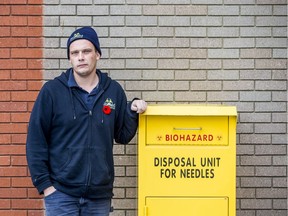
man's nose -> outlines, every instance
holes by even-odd
[[[80,61],[84,59],[84,55],[82,51],[80,51],[78,57],[79,62]]]

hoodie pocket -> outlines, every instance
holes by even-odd
[[[65,163],[60,166],[58,176],[57,174],[57,179],[58,179],[63,183],[70,185],[81,184],[85,184],[85,182],[88,166],[88,156],[87,156],[89,151],[87,149],[79,148],[68,148],[63,154],[65,158]]]
[[[91,182],[90,180],[91,186],[102,185],[106,185],[110,183],[112,178],[111,169],[112,171],[112,163],[110,167],[109,164],[110,164],[107,159],[107,155],[105,149],[95,147],[93,148],[92,148],[90,152],[91,170]]]
[[[87,184],[96,186],[97,185],[105,185],[111,182],[111,173],[108,164],[105,150],[100,148],[69,148],[66,154],[66,161],[59,170],[57,177],[62,183],[69,185],[82,185]]]

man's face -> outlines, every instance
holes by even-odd
[[[96,70],[97,61],[100,59],[100,55],[96,50],[94,46],[90,41],[84,39],[80,39],[71,43],[70,48],[69,54],[70,58],[70,62],[73,68],[73,70],[78,76],[85,77],[89,76],[90,74],[95,72]]]

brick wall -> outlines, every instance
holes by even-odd
[[[25,148],[27,125],[29,119],[29,115],[35,99],[42,84],[42,54],[43,50],[42,41],[42,1],[38,0],[31,1],[23,0],[7,1],[9,0],[1,0],[0,3],[0,215],[7,216],[20,216],[43,215],[41,209],[43,208],[42,201],[34,189],[31,189],[32,186],[27,167],[25,155]]]
[[[131,0],[43,0],[43,20],[44,48],[42,50],[40,24],[41,1],[22,0],[10,1],[0,0],[0,47],[0,182],[0,215],[42,215],[42,201],[29,181],[25,158],[25,133],[30,110],[41,84],[41,55],[44,50],[43,81],[54,78],[69,66],[66,56],[66,41],[69,34],[77,27],[86,25],[95,27],[99,35],[103,54],[99,67],[121,83],[129,98],[140,97],[151,103],[212,103],[234,105],[238,107],[237,143],[237,216],[287,216],[287,48],[287,0]],[[137,137],[128,145],[115,145],[116,180],[113,203],[115,210],[112,216],[137,216]]]
[[[287,210],[287,70],[287,46],[286,37],[287,11],[286,0],[133,0],[95,0],[75,1],[62,0],[60,5],[58,1],[47,1],[44,8],[45,50],[45,79],[51,79],[69,66],[66,56],[65,48],[68,35],[77,27],[85,25],[94,26],[99,35],[103,54],[99,67],[121,83],[130,98],[141,97],[151,103],[219,103],[236,105],[239,113],[237,135],[237,216],[287,216]],[[114,216],[135,216],[137,204],[137,150],[136,139],[128,146],[115,145],[116,174],[114,208]]]

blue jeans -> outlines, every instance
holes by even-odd
[[[109,216],[109,214],[111,207],[111,199],[95,199],[79,198],[68,195],[61,192],[57,190],[58,191],[56,191],[50,195],[44,198],[46,210],[46,216]]]

